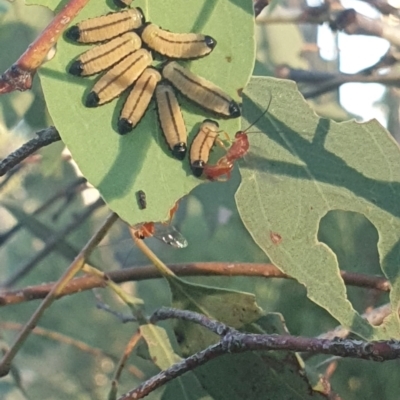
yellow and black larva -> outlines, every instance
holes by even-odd
[[[205,165],[208,161],[210,152],[218,136],[218,132],[219,124],[215,121],[209,119],[205,119],[202,123],[200,127],[198,132],[192,142],[190,149],[190,163],[193,174],[197,177],[201,177]]]
[[[175,157],[180,160],[184,159],[187,149],[187,132],[180,107],[173,89],[169,84],[161,83],[156,87],[156,96],[157,108],[161,127],[167,143]]]
[[[85,20],[73,26],[66,31],[66,37],[74,41],[82,43],[94,43],[108,40],[124,33],[141,27],[145,21],[144,14],[140,8],[133,8],[130,9],[101,16]]]
[[[114,4],[118,7],[123,8],[130,6],[130,4],[134,1],[132,0],[114,0]]]
[[[129,55],[117,64],[100,78],[94,85],[92,90],[87,96],[85,105],[88,107],[95,107],[106,103],[117,97],[126,89],[135,82],[146,68],[151,65],[153,60],[150,52],[144,49],[139,49]]]
[[[169,58],[176,59],[194,59],[208,55],[213,50],[217,43],[211,36],[195,33],[175,33],[164,30],[152,23],[149,23],[141,29],[141,36],[144,43],[151,49]]]
[[[161,79],[161,75],[155,68],[146,68],[144,71],[136,82],[126,100],[120,115],[118,123],[118,132],[123,135],[131,131],[139,122],[145,113],[152,98],[157,85]]]
[[[93,47],[78,57],[70,66],[69,71],[72,75],[81,76],[87,76],[95,74],[107,69],[121,60],[131,53],[137,50],[141,47],[142,42],[139,36],[133,32],[128,32],[103,44]]]
[[[166,64],[163,69],[162,72],[163,77],[167,80],[184,95],[204,108],[210,110],[216,114],[229,118],[235,118],[241,115],[239,106],[231,97],[220,88],[211,82],[202,77],[198,76],[173,61]]]

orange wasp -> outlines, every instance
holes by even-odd
[[[245,131],[238,131],[235,135],[235,139],[225,155],[219,159],[215,165],[206,164],[204,167],[204,175],[208,178],[206,179],[215,180],[222,176],[226,175],[228,180],[230,178],[231,172],[234,166],[234,162],[239,159],[245,156],[249,150],[250,145],[248,139],[248,137]]]
[[[142,239],[154,237],[171,246],[177,248],[184,248],[188,245],[187,240],[183,236],[171,223],[173,216],[178,208],[178,202],[176,202],[173,208],[169,212],[169,218],[168,222],[164,223],[156,222],[146,222],[142,224],[139,224],[134,227],[134,233],[137,238]]]
[[[231,146],[227,150],[225,155],[218,160],[216,164],[212,165],[206,164],[203,172],[206,178],[210,180],[219,180],[219,178],[225,175],[229,180],[233,169],[235,161],[243,157],[248,153],[250,146],[247,133],[249,129],[253,126],[265,115],[269,108],[271,103],[272,97],[271,97],[268,105],[265,111],[245,130],[236,132],[234,140]]]

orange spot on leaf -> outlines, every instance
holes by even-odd
[[[274,243],[272,244],[278,245],[280,244],[282,240],[282,236],[278,233],[270,231],[270,235],[271,241]]]

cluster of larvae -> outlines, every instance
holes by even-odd
[[[66,33],[67,38],[77,43],[100,43],[83,53],[69,66],[68,72],[76,76],[89,76],[106,71],[95,83],[85,100],[86,107],[96,107],[108,103],[122,94],[125,90],[130,89],[118,119],[118,131],[122,136],[134,129],[139,123],[148,108],[150,102],[155,95],[160,124],[167,143],[174,157],[182,161],[187,151],[187,131],[175,92],[176,90],[195,103],[217,115],[226,118],[235,118],[240,116],[240,109],[237,103],[219,87],[202,77],[196,75],[175,61],[179,59],[186,60],[199,58],[210,54],[216,45],[216,41],[210,36],[194,33],[175,33],[167,31],[152,23],[146,23],[141,8],[129,8],[129,9],[85,20],[70,28]],[[190,162],[194,175],[201,176],[208,159],[210,151],[218,137],[218,122],[205,119],[192,143],[190,153]],[[154,54],[162,55],[166,59],[156,68],[152,66]],[[116,4],[123,6],[130,0],[116,0]]]

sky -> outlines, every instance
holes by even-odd
[[[386,40],[377,37],[357,35],[348,35],[344,33],[339,33],[337,40],[339,51],[340,66],[341,72],[348,73],[354,73],[376,63],[387,51],[389,44]],[[343,107],[349,112],[360,116],[360,120],[365,121],[375,118],[383,125],[386,126],[386,118],[384,109],[379,102],[385,91],[385,87],[379,84],[349,83],[341,86],[340,91],[340,100]],[[336,55],[335,35],[326,24],[319,28],[319,39],[318,44],[321,50],[321,57],[328,59],[334,59]],[[380,14],[373,8],[364,2],[351,0],[342,0],[341,2],[345,8],[353,8],[358,12],[370,18],[379,18]],[[309,4],[316,5],[317,3],[309,1]]]

